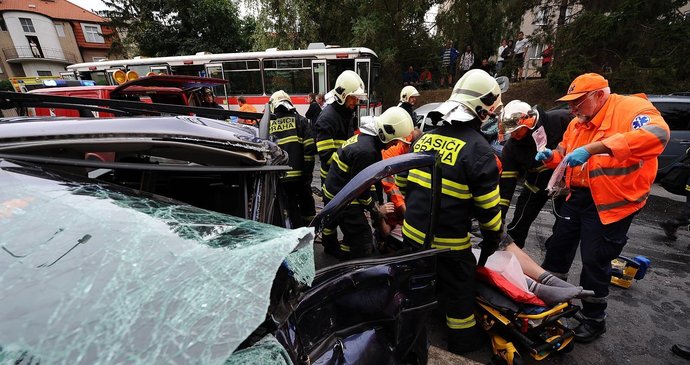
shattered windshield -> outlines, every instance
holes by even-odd
[[[222,363],[265,318],[272,282],[283,261],[302,283],[309,284],[313,278],[314,265],[311,244],[313,230],[305,228],[290,230],[209,211],[107,185],[77,182],[46,174],[43,170],[0,161],[0,288],[0,363],[31,357],[41,363],[97,364],[125,363],[129,364],[184,363],[205,364]],[[293,255],[288,255],[299,245],[300,249]]]

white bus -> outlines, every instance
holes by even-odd
[[[214,91],[218,103],[231,110],[238,110],[237,97],[242,96],[260,112],[273,92],[282,89],[290,95],[299,112],[303,115],[309,106],[308,94],[314,92],[324,94],[331,90],[338,75],[345,70],[355,70],[362,78],[370,99],[360,104],[360,115],[377,115],[381,113],[381,101],[377,94],[376,86],[378,79],[380,66],[377,60],[377,55],[370,49],[361,47],[345,48],[337,48],[327,47],[322,44],[313,44],[306,50],[268,50],[260,52],[225,53],[221,54],[199,53],[195,55],[145,58],[137,58],[129,60],[111,60],[74,64],[67,67],[69,73],[82,80],[92,80],[101,85],[117,85],[112,75],[116,70],[133,71],[140,75],[158,74],[187,75],[227,79],[228,85],[214,87]]]

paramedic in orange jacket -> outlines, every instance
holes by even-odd
[[[576,116],[567,128],[562,141],[555,150],[545,150],[536,154],[535,159],[543,161],[547,167],[554,168],[563,161],[567,166],[565,173],[565,183],[572,190],[561,209],[555,231],[548,245],[543,268],[557,275],[567,275],[580,242],[582,265],[580,285],[595,292],[594,297],[583,299],[582,321],[575,331],[575,340],[579,342],[591,342],[606,331],[605,322],[609,282],[611,277],[610,262],[620,254],[627,241],[627,232],[635,215],[645,204],[657,171],[657,157],[663,150],[669,138],[669,129],[659,112],[643,95],[624,96],[610,93],[608,81],[599,74],[587,73],[576,78],[569,87],[567,95],[557,100],[567,102],[571,112]]]

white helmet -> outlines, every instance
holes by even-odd
[[[529,105],[528,103],[518,100],[514,100],[506,104],[500,115],[500,122],[506,134],[510,134],[520,128],[525,127],[531,130],[535,128],[539,117],[537,110]]]
[[[279,106],[283,106],[286,110],[290,110],[295,109],[294,105],[292,103],[290,96],[283,90],[278,90],[271,95],[269,102],[271,112],[274,113]]]
[[[375,118],[377,134],[380,139],[384,144],[395,140],[399,140],[405,143],[410,143],[406,138],[412,133],[414,126],[409,113],[400,107],[395,106],[389,108],[379,116]]]
[[[400,102],[409,102],[409,98],[413,96],[415,96],[415,97],[420,95],[418,91],[415,87],[411,86],[406,86],[401,90],[400,97]]]
[[[339,75],[335,83],[333,90],[333,94],[338,104],[343,105],[348,96],[354,96],[361,100],[366,99],[367,95],[363,82],[359,75],[355,72],[350,70],[346,70]]]
[[[483,122],[491,115],[496,113],[498,108],[502,106],[501,97],[501,90],[495,78],[484,71],[479,69],[474,69],[465,73],[458,81],[454,87],[451,95],[448,101],[455,101],[463,104],[469,109]]]

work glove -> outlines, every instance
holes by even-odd
[[[567,165],[571,167],[579,166],[585,163],[591,156],[589,152],[583,147],[579,147],[567,155],[564,160]]]
[[[492,255],[497,249],[499,245],[499,240],[489,240],[485,239],[480,242],[479,246],[481,247],[481,251],[477,265],[478,266],[485,266],[488,257]]]
[[[542,151],[538,151],[535,156],[535,160],[538,161],[543,161],[551,159],[553,156],[553,151],[550,149],[547,148]]]

